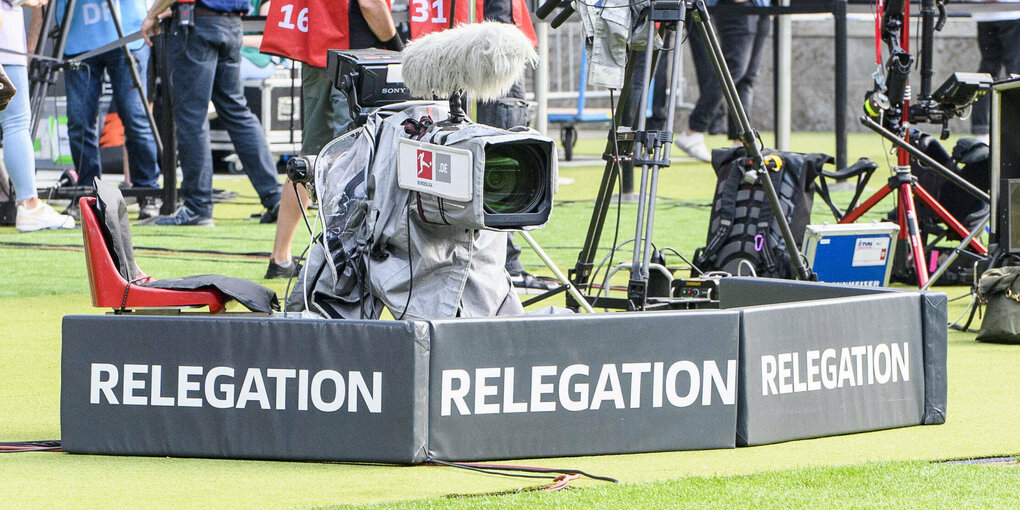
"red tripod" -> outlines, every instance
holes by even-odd
[[[897,194],[898,225],[900,226],[899,240],[909,239],[910,246],[919,287],[925,287],[930,279],[917,219],[917,211],[915,203],[915,195],[945,224],[963,239],[970,239],[969,246],[979,255],[987,255],[987,248],[981,243],[925,189],[917,183],[917,179],[911,173],[909,163],[910,155],[903,148],[898,149],[900,160],[906,154],[907,164],[894,167],[895,175],[890,178],[886,185],[841,219],[839,223],[852,223],[895,190]]]
[[[910,113],[910,90],[904,72],[893,78],[893,66],[898,63],[908,71],[913,59],[909,55],[909,24],[903,21],[909,19],[910,1],[903,1],[901,10],[898,0],[890,3],[880,26],[876,25],[876,39],[884,39],[891,49],[888,78],[889,101],[899,110],[900,119],[893,127],[900,131],[898,135],[867,117],[860,118],[863,124],[897,145],[897,164],[894,168],[895,173],[885,186],[840,219],[840,223],[852,223],[891,193],[897,190],[897,208],[900,240],[909,240],[915,270],[919,287],[926,288],[929,282],[929,269],[925,259],[924,248],[918,223],[915,196],[957,235],[979,255],[987,255],[988,249],[981,243],[926,190],[918,184],[916,177],[911,174],[911,157],[916,158],[973,194],[982,195],[987,203],[987,195],[945,168],[910,144],[909,133]],[[934,2],[922,2],[922,75],[921,98],[923,103],[930,98],[931,50],[933,28]]]

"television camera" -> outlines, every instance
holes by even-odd
[[[329,50],[327,72],[335,88],[347,94],[351,116],[358,126],[363,126],[370,115],[385,107],[412,101],[414,97],[404,81],[405,67],[409,67],[413,82],[421,94],[431,98],[434,92],[445,92],[451,97],[450,116],[444,123],[432,118],[408,127],[424,139],[426,131],[447,141],[437,144],[409,138],[400,140],[394,150],[398,155],[397,167],[400,187],[417,193],[415,200],[421,220],[469,228],[512,230],[532,228],[546,224],[551,213],[555,179],[555,149],[552,141],[525,130],[513,130],[487,136],[454,136],[454,133],[477,125],[467,122],[460,105],[465,87],[485,92],[484,99],[496,99],[507,92],[497,87],[494,93],[484,91],[492,85],[467,76],[438,78],[459,80],[457,85],[444,84],[427,75],[442,66],[459,68],[464,65],[445,58],[439,61],[440,53],[429,55],[410,54],[409,60],[421,59],[428,64],[405,66],[401,53],[384,50]],[[289,176],[296,182],[309,183],[312,179],[310,157],[292,158],[288,165]]]
[[[316,238],[294,294],[288,300],[288,308],[336,318],[378,318],[384,306],[397,318],[442,318],[505,315],[524,313],[505,270],[506,230],[536,229],[548,222],[556,180],[556,152],[553,140],[525,128],[502,129],[471,122],[464,111],[462,99],[493,100],[505,95],[527,65],[537,59],[529,40],[510,24],[479,23],[434,33],[409,44],[401,54],[379,50],[331,50],[327,69],[335,87],[346,94],[358,128],[328,143],[317,156],[294,157],[288,164],[288,175],[296,182],[309,183],[319,204],[318,214],[324,232]]]

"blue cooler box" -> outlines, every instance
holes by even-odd
[[[817,275],[818,281],[851,285],[870,286],[886,286],[889,281],[899,227],[893,223],[875,223],[869,224],[807,225],[802,250],[812,271]]]

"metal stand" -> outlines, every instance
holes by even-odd
[[[592,288],[593,262],[616,182],[616,163],[632,157],[635,167],[641,165],[641,178],[638,199],[633,252],[625,306],[613,299],[584,296],[590,304],[598,300],[602,306],[639,310],[657,308],[682,307],[682,300],[658,297],[650,299],[648,291],[652,252],[651,239],[653,231],[659,169],[670,166],[669,160],[678,73],[672,73],[665,131],[646,130],[646,120],[643,109],[639,109],[635,131],[623,128],[610,132],[604,158],[607,162],[584,244],[570,277],[577,287],[587,290]],[[741,103],[734,83],[728,69],[704,0],[657,0],[652,2],[649,23],[659,22],[659,30],[672,45],[663,50],[672,57],[674,70],[679,67],[681,36],[680,25],[689,14],[709,52],[714,70],[723,90],[729,112],[740,131],[739,137],[751,164],[749,171],[762,183],[772,210],[782,211],[778,196],[770,178],[757,142],[757,134],[753,129]],[[788,223],[782,214],[775,214],[776,220],[791,256],[791,266],[798,279],[809,280],[809,273],[798,250]],[[640,105],[647,104],[650,73],[655,66],[654,31],[649,30],[645,56],[646,65],[644,72]],[[621,97],[627,98],[634,79],[634,71],[631,58],[626,69],[627,77]],[[618,106],[614,116],[614,126],[621,125],[623,108]]]
[[[927,289],[941,276],[962,252],[962,246],[970,246],[981,259],[989,254],[987,248],[976,238],[987,219],[973,233],[969,231],[954,217],[926,190],[917,181],[911,172],[911,158],[917,159],[945,178],[986,203],[990,202],[989,195],[971,184],[910,144],[909,129],[912,117],[943,122],[943,137],[948,136],[947,124],[949,117],[942,112],[931,115],[938,107],[931,102],[932,57],[934,31],[940,29],[945,12],[941,3],[937,7],[941,15],[939,23],[935,22],[936,0],[921,0],[922,31],[921,44],[921,89],[918,103],[913,111],[910,104],[910,89],[907,77],[913,58],[909,53],[909,24],[903,21],[909,19],[909,1],[900,2],[891,2],[883,19],[882,36],[890,50],[887,78],[889,113],[880,124],[865,116],[860,119],[862,124],[896,145],[898,163],[893,169],[895,174],[886,185],[841,219],[839,223],[852,223],[893,191],[897,191],[899,239],[909,241],[918,287]],[[963,240],[946,261],[929,277],[917,215],[915,197],[919,199],[944,223]]]

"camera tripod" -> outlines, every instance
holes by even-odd
[[[50,86],[56,84],[57,73],[64,69],[82,65],[83,61],[90,57],[120,48],[127,62],[133,83],[142,103],[156,145],[157,157],[163,170],[164,192],[157,189],[124,189],[125,196],[164,196],[163,214],[173,210],[176,183],[174,166],[165,166],[163,137],[151,109],[137,65],[127,45],[132,41],[141,39],[140,33],[125,36],[114,0],[105,0],[119,39],[101,47],[69,59],[63,57],[76,6],[78,0],[68,0],[59,27],[56,20],[56,1],[44,6],[44,19],[35,50],[41,53],[52,38],[50,55],[33,56],[29,67],[30,87],[30,105],[31,113],[30,134],[34,138],[41,120],[44,103]],[[74,200],[81,196],[94,193],[93,187],[78,186],[72,184],[45,190],[51,198],[62,198]]]
[[[909,24],[903,21],[909,18],[909,1],[895,0],[888,4],[882,22],[881,37],[889,47],[891,55],[887,65],[887,77],[884,84],[879,80],[876,91],[884,85],[889,96],[872,102],[873,92],[867,96],[866,110],[873,111],[876,103],[889,102],[881,107],[889,115],[884,117],[881,125],[867,116],[860,117],[862,124],[894,144],[897,149],[897,165],[893,167],[894,174],[882,188],[858,206],[850,203],[850,210],[838,223],[853,223],[893,191],[897,191],[897,222],[900,226],[899,239],[909,243],[918,286],[923,289],[929,288],[969,246],[980,260],[987,257],[989,250],[976,238],[990,218],[986,215],[973,232],[969,231],[926,190],[919,184],[911,172],[911,159],[915,159],[987,204],[991,201],[989,195],[960,177],[912,145],[909,138],[911,120],[942,123],[943,139],[948,135],[948,120],[953,114],[951,108],[944,108],[932,99],[931,87],[933,42],[934,32],[941,28],[945,14],[943,5],[932,0],[921,0],[921,84],[918,104],[911,108],[908,74],[914,58],[909,54]],[[963,240],[938,269],[929,275],[918,219],[915,197],[931,210],[938,218]],[[940,14],[939,22],[935,22],[936,6]]]
[[[652,238],[659,170],[668,167],[679,77],[680,47],[682,40],[682,23],[690,21],[707,47],[714,72],[721,85],[728,110],[740,132],[739,138],[751,163],[747,174],[761,181],[772,210],[783,211],[757,143],[757,136],[740,101],[736,88],[727,66],[704,0],[654,0],[650,3],[647,23],[658,23],[660,32],[671,46],[660,51],[671,57],[673,71],[670,77],[666,127],[663,131],[647,130],[643,106],[648,102],[650,75],[659,56],[654,47],[655,30],[649,28],[645,50],[645,65],[641,81],[635,81],[634,56],[638,54],[632,50],[626,68],[620,104],[616,106],[603,158],[606,164],[585,240],[575,266],[570,272],[571,279],[578,288],[586,291],[585,300],[604,308],[638,310],[685,308],[691,303],[691,298],[674,298],[671,289],[665,291],[665,296],[649,294],[650,269],[665,270],[660,264],[652,264]],[[591,295],[595,255],[617,182],[617,165],[621,160],[632,159],[635,168],[641,167],[640,190],[638,196],[634,242],[626,299]],[[793,273],[798,279],[807,280],[810,276],[797,247],[790,227],[783,214],[775,214],[776,219],[788,250]],[[642,85],[640,102],[636,105],[627,104],[631,86]],[[569,6],[552,21],[553,28],[565,20],[573,8]],[[541,16],[552,11],[548,3],[536,12]],[[578,306],[568,300],[568,306]]]

